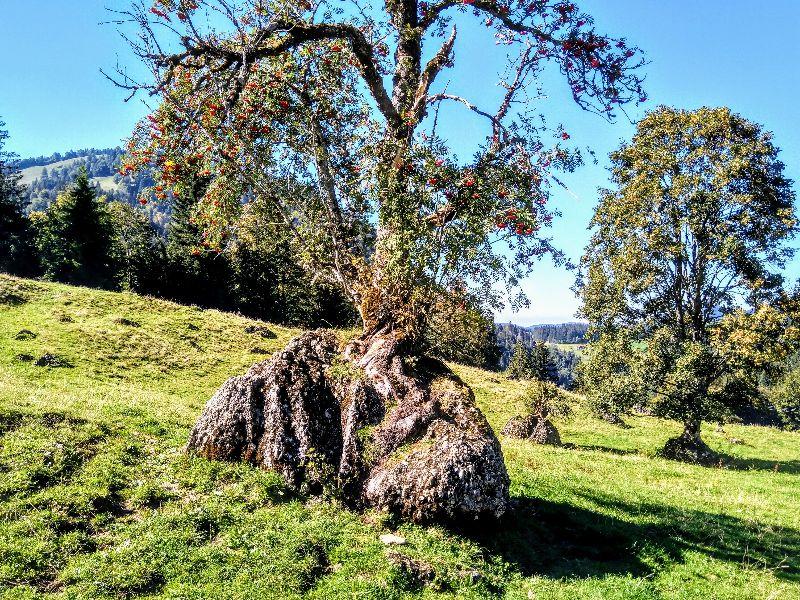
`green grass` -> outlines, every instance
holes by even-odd
[[[723,432],[707,425],[703,434],[711,446],[730,457],[731,468],[706,469],[655,459],[655,451],[680,428],[674,423],[645,417],[629,419],[631,429],[621,429],[589,417],[577,395],[575,415],[557,426],[569,448],[544,448],[502,438],[516,509],[505,522],[469,532],[403,524],[376,513],[356,514],[327,499],[294,497],[275,475],[242,465],[218,463],[188,456],[182,451],[189,430],[209,396],[226,379],[284,345],[297,331],[269,325],[278,337],[272,341],[244,331],[253,322],[234,315],[182,306],[135,296],[0,277],[0,593],[6,598],[468,598],[659,599],[800,598],[800,434],[761,428],[726,425]],[[522,408],[522,384],[476,369],[454,366],[471,387],[495,430]],[[50,352],[73,367],[40,367],[18,355],[37,357]],[[423,584],[391,554],[400,553],[431,574]],[[406,537],[409,543],[387,549],[378,536],[391,531]],[[36,333],[33,339],[14,339],[23,328]]]
[[[61,168],[69,167],[80,161],[84,161],[89,157],[83,156],[60,161],[44,166],[33,166],[21,170],[22,176],[21,183],[27,186],[31,184],[42,176],[44,168],[51,172]],[[120,183],[114,181],[114,175],[109,176],[89,178],[91,182],[100,186],[103,191],[110,192],[117,191],[121,189]]]

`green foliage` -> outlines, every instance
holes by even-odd
[[[204,246],[204,240],[195,221],[194,206],[196,199],[192,194],[201,194],[205,181],[195,181],[195,186],[184,195],[173,197],[171,201],[171,216],[167,229],[165,282],[161,292],[164,297],[188,304],[197,304],[201,306],[224,308],[231,305],[230,289],[232,272],[230,263],[225,257],[215,253],[201,252],[197,249]]]
[[[157,294],[163,291],[166,254],[163,240],[145,214],[129,205],[121,202],[111,202],[108,206],[113,228],[113,245],[111,252],[118,270],[118,277],[124,289],[144,294]]]
[[[530,351],[522,342],[518,342],[514,347],[509,364],[505,372],[508,378],[517,380],[524,379],[528,379],[532,378],[532,374],[533,366]]]
[[[492,314],[470,305],[470,303],[454,294],[441,294],[437,303],[431,314],[429,327],[426,333],[426,344],[428,352],[445,360],[492,370],[497,369],[500,356]]]
[[[209,461],[186,455],[181,448],[204,403],[223,381],[251,366],[255,342],[274,353],[298,332],[270,324],[278,339],[264,340],[244,329],[265,324],[215,310],[201,310],[149,298],[0,276],[0,298],[19,297],[15,304],[0,304],[0,539],[0,597],[41,599],[198,598],[347,598],[424,599],[559,598],[571,600],[693,598],[794,598],[800,596],[800,507],[797,492],[800,458],[797,434],[769,428],[733,425],[705,434],[713,450],[729,455],[733,468],[710,470],[658,459],[655,451],[678,429],[674,423],[650,417],[630,417],[631,429],[616,428],[585,413],[581,396],[562,392],[574,411],[569,420],[553,419],[569,448],[543,447],[505,438],[502,443],[517,509],[501,522],[469,531],[400,524],[381,514],[356,514],[333,501],[293,496],[275,474],[245,465]],[[474,390],[478,404],[495,430],[525,410],[527,386],[475,368],[456,366],[456,373]],[[44,368],[14,359],[20,353],[39,355],[47,351],[65,357],[76,366],[72,369]],[[420,582],[396,556],[433,571],[433,583]],[[378,536],[391,532],[406,537],[407,544],[385,548]],[[39,334],[34,339],[14,340],[22,327]],[[116,323],[123,316],[141,325],[134,327]]]
[[[796,355],[789,363],[785,372],[773,384],[768,387],[766,395],[768,399],[776,409],[785,427],[794,430],[800,430],[800,362]]]
[[[146,171],[121,175],[118,171],[121,159],[124,153],[121,147],[105,149],[92,149],[71,150],[46,157],[42,156],[20,160],[19,164],[29,182],[26,193],[31,211],[45,211],[75,180],[81,169],[85,169],[91,184],[97,188],[98,193],[106,196],[109,201],[118,201],[133,206],[137,205],[138,195],[153,185],[152,176]],[[151,203],[147,208],[152,221],[162,228],[168,217],[168,211]]]
[[[111,215],[104,199],[97,197],[96,191],[90,184],[85,170],[80,172],[71,188],[59,197],[35,223],[37,228],[36,239],[42,265],[46,277],[56,281],[113,289],[119,286],[117,277],[118,267],[114,251],[114,227]]]
[[[525,403],[527,414],[533,415],[544,420],[552,418],[563,418],[568,416],[572,411],[569,397],[553,383],[547,381],[534,379],[527,386],[523,400]]]
[[[313,326],[336,326],[343,327],[355,323],[357,314],[339,288],[315,279],[298,258],[298,248],[285,224],[281,223],[278,216],[262,205],[251,204],[243,212],[239,220],[237,235],[231,247],[230,259],[232,272],[231,281],[231,293],[236,309],[245,314],[292,325]]]
[[[635,405],[645,403],[648,399],[643,379],[644,375],[635,344],[626,331],[621,331],[614,335],[606,334],[590,344],[586,353],[578,368],[579,388],[586,396],[596,415],[619,415],[628,411]]]
[[[589,319],[599,344],[584,372],[584,384],[599,405],[624,409],[645,395],[654,399],[654,408],[661,414],[692,423],[721,416],[741,402],[755,398],[758,370],[781,352],[774,348],[794,341],[770,335],[781,318],[764,318],[756,309],[763,305],[777,306],[782,296],[782,279],[779,270],[794,251],[785,244],[797,230],[791,183],[785,176],[770,134],[726,108],[686,111],[660,107],[639,122],[633,141],[611,154],[614,190],[605,190],[592,220],[594,231],[582,263],[583,315]],[[747,358],[736,340],[744,330],[754,335]],[[749,305],[754,316],[740,310]]]
[[[551,383],[559,381],[558,369],[553,360],[553,353],[546,343],[542,341],[536,341],[530,347],[519,341],[515,346],[506,373],[510,379],[528,379]]]
[[[21,176],[15,155],[4,150],[5,143],[9,136],[4,123],[0,120],[0,271],[23,275],[34,275],[37,269],[30,224],[24,212],[26,202],[24,189],[20,182]]]

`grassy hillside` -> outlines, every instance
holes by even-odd
[[[182,446],[205,401],[220,383],[284,345],[296,331],[269,325],[278,338],[265,340],[248,319],[139,297],[0,277],[0,594],[7,598],[408,598],[636,598],[640,599],[741,598],[800,598],[800,434],[739,426],[705,427],[709,445],[731,457],[731,468],[703,469],[653,458],[656,449],[679,430],[677,424],[650,418],[631,418],[632,429],[616,428],[585,415],[576,396],[577,415],[558,426],[569,448],[544,448],[502,439],[517,508],[505,522],[476,531],[456,531],[394,523],[380,514],[359,515],[342,509],[334,499],[294,498],[274,475],[245,466],[212,462],[184,455]],[[521,385],[492,373],[456,366],[457,371],[473,388],[482,408],[497,431],[520,407]],[[391,531],[407,538],[406,545],[385,547],[378,536]],[[51,367],[34,364],[47,353]]]
[[[71,166],[79,162],[84,161],[86,157],[76,157],[55,162],[45,165],[40,165],[28,167],[21,170],[22,176],[21,182],[25,185],[30,185],[32,182],[41,177],[44,169],[53,170]]]
[[[21,182],[25,185],[29,185],[41,177],[44,169],[51,171],[65,167],[70,167],[80,162],[85,161],[86,157],[78,157],[60,161],[43,166],[32,166],[21,170],[22,176]],[[120,191],[122,188],[118,182],[115,182],[113,176],[106,176],[102,177],[94,177],[90,178],[90,183],[99,185],[102,190],[108,192]]]

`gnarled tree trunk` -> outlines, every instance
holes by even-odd
[[[700,420],[690,419],[684,423],[684,430],[681,435],[668,440],[661,452],[661,456],[674,460],[708,466],[719,464],[720,456],[712,450],[700,437]]]
[[[471,390],[440,361],[408,353],[399,337],[387,328],[350,342],[341,353],[334,333],[319,330],[302,334],[269,360],[252,367],[246,375],[228,380],[209,401],[190,435],[188,448],[208,458],[245,461],[281,473],[291,487],[313,493],[326,486],[336,488],[351,506],[382,508],[416,522],[473,520],[485,516],[500,517],[507,508],[509,483],[500,444],[475,402]]]

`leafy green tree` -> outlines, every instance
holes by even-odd
[[[592,221],[594,231],[581,265],[586,278],[581,284],[583,313],[604,346],[584,380],[616,406],[627,406],[641,394],[628,391],[628,383],[644,388],[657,414],[683,421],[684,433],[666,446],[665,453],[677,458],[706,461],[715,459],[700,438],[701,421],[721,418],[735,403],[755,392],[754,373],[759,356],[768,356],[772,350],[752,345],[751,356],[744,358],[734,342],[737,329],[747,323],[756,334],[776,323],[747,316],[759,307],[776,300],[783,293],[780,270],[794,251],[785,244],[797,231],[791,183],[785,176],[769,132],[724,108],[689,111],[660,107],[639,122],[633,141],[611,154],[613,190],[604,191]],[[607,385],[620,388],[609,395],[602,389]],[[621,371],[625,376],[625,385],[615,381]]]
[[[359,312],[363,334],[350,340],[340,356],[362,373],[351,413],[358,416],[341,425],[348,431],[374,410],[358,408],[375,399],[386,421],[405,413],[407,420],[428,419],[416,399],[438,397],[436,385],[449,374],[428,372],[422,359],[440,291],[466,286],[481,304],[499,303],[498,283],[512,289],[545,253],[563,260],[544,233],[557,212],[548,206],[554,171],[573,170],[581,160],[564,127],[550,127],[535,109],[546,64],[553,61],[578,104],[612,119],[618,106],[641,100],[641,53],[623,40],[602,36],[572,2],[549,0],[500,4],[496,0],[452,1],[395,0],[363,7],[357,2],[327,7],[312,3],[252,0],[156,0],[152,6],[136,1],[122,20],[138,23],[138,35],[128,36],[153,78],[138,85],[121,72],[120,85],[157,95],[161,105],[135,129],[124,169],[154,168],[157,185],[183,196],[194,177],[204,174],[211,180],[195,210],[211,252],[225,252],[237,238],[238,215],[249,202],[269,204],[292,235],[304,267],[316,278],[337,286]],[[500,91],[493,106],[453,94],[442,76],[456,58],[455,12],[486,24],[510,58],[499,66]],[[506,478],[499,454],[472,442],[460,446],[458,474],[503,474],[490,484],[493,494],[506,495]],[[437,125],[449,112],[472,110],[484,125],[474,139],[473,155],[461,158]],[[447,460],[437,439],[414,466]],[[463,402],[442,401],[442,411],[462,411],[473,399],[464,385]],[[281,377],[279,385],[289,398],[312,393]],[[428,430],[436,437],[467,422],[459,416],[441,428],[432,423]],[[349,480],[374,460],[360,458],[347,467]],[[419,503],[417,515],[434,516]],[[455,495],[469,493],[461,484],[452,490]],[[479,506],[470,492],[469,511]],[[404,506],[415,506],[402,491]],[[297,343],[313,344],[309,336]]]
[[[32,275],[37,269],[30,224],[24,212],[26,201],[25,189],[21,182],[22,175],[16,163],[16,155],[3,150],[9,135],[5,128],[5,123],[0,120],[0,271],[21,275]]]
[[[767,389],[767,398],[775,408],[781,420],[784,427],[793,430],[800,430],[800,362],[797,357],[793,358],[791,368],[786,371],[781,378]]]
[[[164,283],[164,273],[166,266],[166,256],[164,242],[146,215],[129,204],[121,202],[110,202],[108,207],[113,225],[114,251],[119,272],[118,277],[124,289],[146,294],[160,294]]]
[[[514,347],[510,361],[505,374],[511,379],[533,379],[533,364],[531,354],[529,348],[521,342],[517,342]]]
[[[578,367],[577,377],[581,391],[585,394],[596,415],[613,424],[622,424],[621,415],[636,405],[646,403],[648,399],[642,377],[641,357],[636,351],[636,339],[630,330],[622,329],[614,331],[607,331],[588,346],[585,357]]]
[[[81,170],[69,190],[59,196],[38,221],[37,243],[46,277],[58,281],[81,285],[114,289],[119,288],[118,275],[119,267],[114,247],[114,225],[107,204],[103,198],[98,198],[96,190],[91,184],[85,170]]]
[[[491,313],[481,309],[459,292],[441,292],[433,309],[426,335],[426,346],[429,353],[442,359],[496,371],[499,365],[500,352],[495,331],[495,324]]]
[[[309,271],[339,287],[360,313],[366,338],[389,336],[404,341],[399,347],[418,353],[440,289],[453,289],[465,278],[481,297],[488,297],[499,279],[513,286],[544,253],[561,258],[541,231],[548,227],[555,212],[547,207],[553,170],[571,170],[581,161],[563,128],[545,129],[530,100],[547,63],[553,61],[564,75],[577,104],[612,119],[619,105],[644,100],[637,68],[644,64],[640,52],[623,41],[601,35],[575,4],[558,0],[501,4],[491,0],[425,3],[411,0],[382,4],[374,10],[317,11],[315,6],[281,0],[273,3],[212,0],[206,3],[231,22],[205,26],[198,3],[158,0],[151,9],[138,2],[126,13],[141,33],[133,48],[155,75],[155,80],[139,84],[120,78],[121,85],[159,95],[163,103],[134,133],[124,171],[153,166],[158,184],[182,195],[199,172],[212,179],[199,201],[197,217],[210,245],[206,252],[223,249],[235,240],[236,216],[247,201],[270,203],[291,232]],[[448,27],[458,11],[467,19],[474,13],[509,51],[509,64],[500,66],[502,92],[496,107],[486,108],[448,92],[440,77],[455,59],[457,29]],[[463,162],[438,132],[433,114],[470,109],[487,124],[474,158]],[[178,48],[172,56],[158,50]]]

